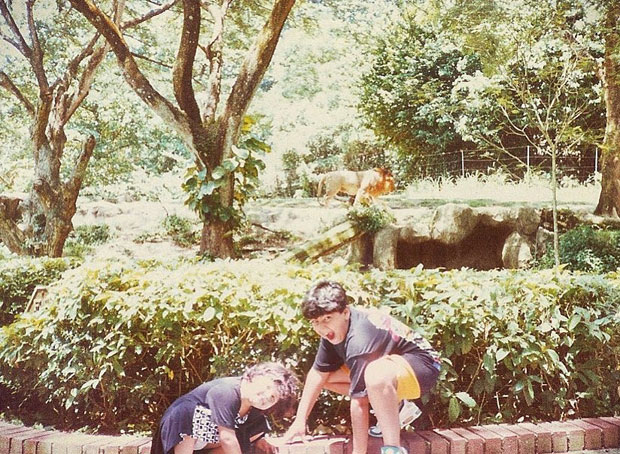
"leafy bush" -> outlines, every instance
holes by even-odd
[[[68,237],[63,250],[63,254],[68,257],[77,257],[82,258],[92,250],[94,245],[106,243],[110,238],[110,227],[106,224],[92,224],[90,225],[83,225],[75,227]]]
[[[62,258],[21,258],[17,258],[0,260],[0,325],[9,324],[14,320],[15,316],[23,312],[35,287],[41,285],[47,285],[59,279],[62,273],[76,263]]]
[[[165,217],[163,221],[163,225],[166,232],[173,240],[176,244],[182,247],[191,247],[195,245],[199,242],[199,232],[195,230],[196,222],[186,218],[173,214]]]
[[[603,273],[616,270],[620,265],[620,231],[597,230],[591,226],[581,226],[563,234],[559,240],[559,248],[560,262],[566,265],[566,268],[575,271]],[[550,243],[545,253],[538,263],[541,268],[554,267],[553,249]]]
[[[375,205],[369,206],[359,206],[350,208],[347,213],[347,218],[365,232],[374,233],[396,221],[394,215],[386,209]]]
[[[216,261],[212,263],[185,262],[175,268],[155,262],[93,263],[68,273],[64,281],[51,289],[48,304],[36,313],[26,314],[0,332],[0,382],[18,396],[21,408],[37,408],[39,421],[75,428],[86,425],[112,430],[147,429],[176,396],[215,376],[240,372],[245,365],[269,358],[280,358],[304,375],[311,365],[318,340],[307,323],[301,319],[298,306],[305,290],[318,280],[327,278],[343,282],[354,304],[383,305],[427,337],[443,355],[443,368],[430,411],[435,426],[496,421],[513,422],[523,419],[560,419],[566,416],[582,417],[620,412],[617,390],[620,380],[617,358],[620,353],[620,274],[589,276],[549,270],[533,272],[509,270],[485,272],[466,270],[441,271],[422,269],[360,272],[337,264],[284,265],[275,261]],[[310,419],[315,425],[336,426],[349,417],[346,399],[331,396],[321,399]]]
[[[86,245],[102,244],[108,241],[110,237],[110,227],[106,224],[94,224],[90,225],[82,225],[75,228],[69,237]]]

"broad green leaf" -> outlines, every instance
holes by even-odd
[[[552,330],[553,330],[553,326],[550,324],[546,322],[543,323],[538,326],[538,331],[543,332],[541,333],[546,333]]]
[[[575,314],[569,319],[568,324],[568,330],[570,331],[574,331],[575,327],[581,322],[582,318],[580,314]]]
[[[201,198],[208,195],[211,195],[216,188],[217,186],[216,184],[212,179],[205,184],[203,183],[199,192],[198,197]]]
[[[249,155],[249,151],[245,149],[236,147],[235,145],[234,147],[233,145],[232,150],[236,156],[237,156],[243,160],[247,159]]]
[[[214,180],[218,180],[225,176],[227,173],[226,169],[222,166],[217,166],[213,171],[211,175]]]
[[[474,408],[476,405],[476,401],[466,392],[457,392],[455,395],[458,399],[462,401],[466,406],[470,408]]]
[[[449,401],[448,412],[449,419],[452,423],[453,422],[457,420],[461,412],[461,407],[457,399],[453,396],[451,396]]]
[[[496,356],[496,360],[497,362],[501,362],[509,353],[507,350],[503,349],[499,348],[501,349],[498,349],[495,356]]]
[[[203,319],[206,323],[207,322],[213,319],[216,313],[216,312],[215,308],[211,307],[209,307],[204,311],[203,315]]]

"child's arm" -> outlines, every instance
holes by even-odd
[[[327,379],[328,374],[319,371],[313,368],[311,368],[307,376],[304,386],[294,422],[292,424],[284,435],[282,440],[289,441],[298,436],[304,436],[306,432],[307,419]]]
[[[220,444],[222,449],[225,454],[243,454],[237,438],[235,430],[222,426],[218,426],[219,433],[220,439]]]

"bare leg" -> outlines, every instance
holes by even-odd
[[[181,442],[177,444],[174,448],[174,454],[192,454],[197,440],[189,436],[185,436]]]
[[[213,445],[216,447],[212,448],[211,449],[208,445],[205,449],[208,451],[209,454],[225,454],[224,449],[219,445]]]
[[[348,395],[350,388],[350,378],[348,372],[342,369],[337,370],[329,374],[327,381],[324,385],[324,388],[336,393],[344,395]]]
[[[382,359],[378,359],[368,365],[365,371],[365,380],[368,392],[368,397],[382,432],[384,445],[400,446],[400,429],[397,389],[397,379],[392,362],[387,363]]]

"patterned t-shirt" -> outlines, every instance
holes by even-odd
[[[439,368],[440,360],[439,355],[423,337],[401,322],[390,315],[376,308],[360,308],[350,307],[351,314],[347,333],[343,342],[335,345],[322,338],[312,367],[321,372],[330,372],[339,369],[342,365],[346,365],[350,371],[351,384],[350,389],[350,395],[354,398],[363,397],[367,395],[366,387],[364,379],[364,372],[368,363],[387,355],[393,354],[405,356],[412,355],[417,355]]]

